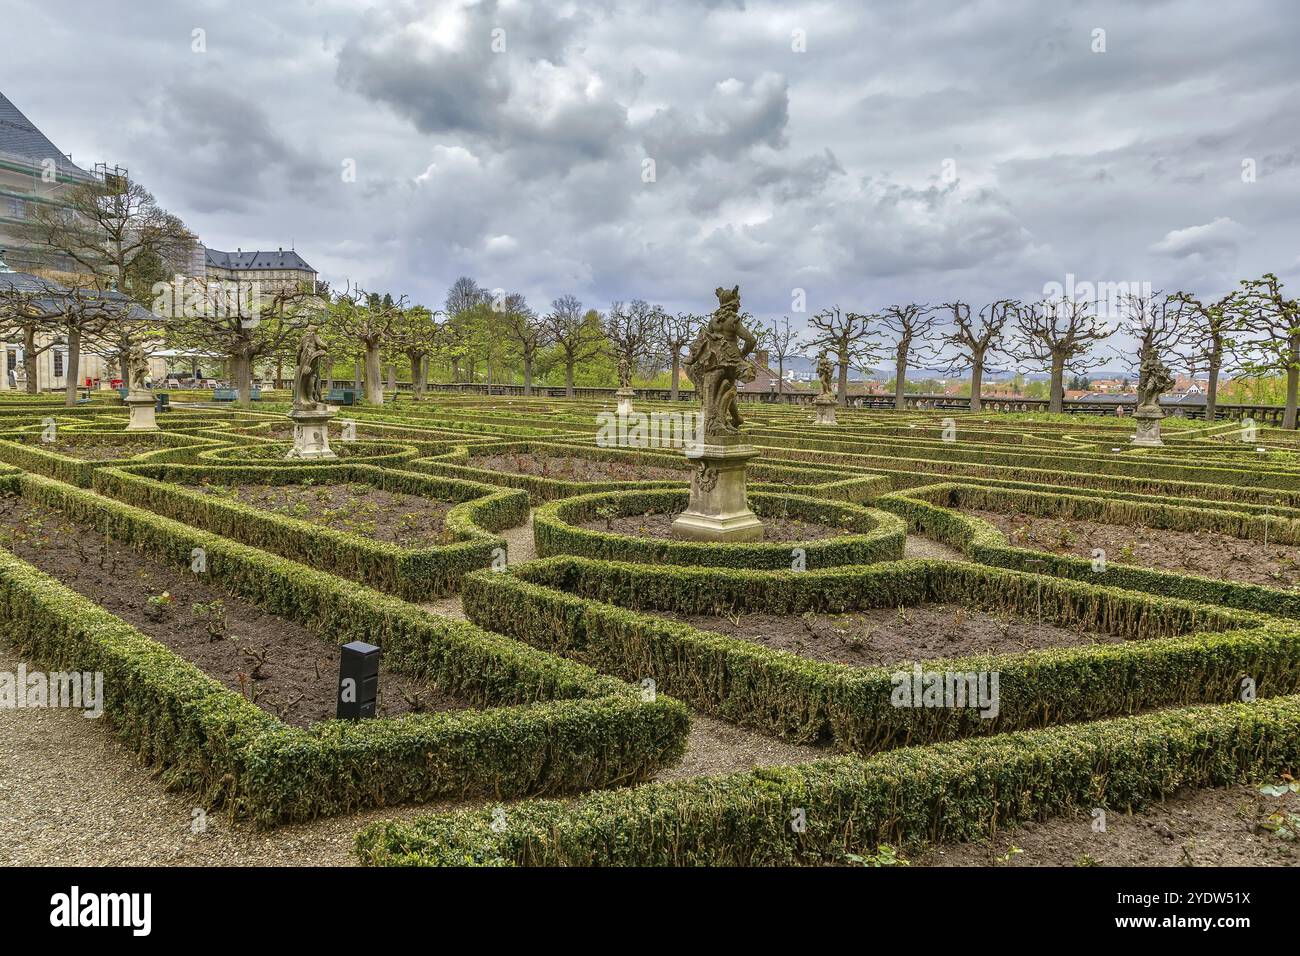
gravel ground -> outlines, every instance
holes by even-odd
[[[904,553],[904,558],[913,559],[943,559],[960,561],[965,560],[964,556],[957,550],[949,546],[918,535],[910,534],[905,538]]]

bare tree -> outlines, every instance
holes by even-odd
[[[793,354],[797,344],[798,333],[791,327],[789,317],[784,315],[780,321],[773,319],[771,327],[767,331],[767,340],[769,344],[771,353],[778,361],[778,391],[782,391],[784,387],[784,370],[785,360]]]
[[[1018,306],[1014,342],[1014,355],[1018,360],[1039,364],[1050,371],[1049,412],[1063,413],[1064,391],[1064,374],[1066,370],[1081,374],[1102,363],[1103,359],[1088,359],[1090,344],[1106,337],[1107,331],[1092,311],[1092,303],[1066,298]]]
[[[368,293],[358,286],[352,286],[338,293],[329,310],[329,323],[340,340],[358,343],[363,349],[365,402],[374,407],[382,406],[384,400],[381,359],[384,348],[390,345],[407,305],[406,296],[395,299],[389,294]]]
[[[503,332],[512,341],[523,363],[524,394],[531,397],[534,364],[539,352],[551,344],[549,328],[527,304],[523,294],[512,294],[505,297],[501,314]]]
[[[660,312],[660,323],[658,333],[658,345],[669,358],[671,365],[671,400],[675,401],[679,399],[682,354],[690,344],[699,328],[707,321],[707,317],[692,313],[678,313],[674,316]]]
[[[1186,314],[1177,300],[1160,292],[1150,294],[1132,293],[1121,299],[1122,314],[1118,330],[1135,340],[1136,350],[1114,353],[1127,361],[1127,367],[1137,373],[1139,394],[1145,385],[1145,373],[1142,367],[1143,360],[1149,354],[1161,359],[1181,358],[1180,348],[1185,345],[1188,333]]]
[[[605,341],[600,315],[594,311],[584,312],[582,304],[575,296],[565,295],[553,300],[550,312],[543,317],[543,324],[551,340],[560,351],[565,367],[565,379],[566,397],[572,398],[574,394],[574,373],[576,365],[593,357],[601,352]]]
[[[950,347],[956,351],[948,365],[950,374],[969,369],[971,377],[970,410],[978,413],[982,408],[982,381],[985,371],[998,371],[990,366],[990,361],[1005,355],[1003,347],[1005,330],[1009,319],[1015,314],[1019,304],[1015,301],[1002,299],[983,306],[976,320],[972,320],[970,305],[960,301],[945,303],[941,307],[952,315],[952,325],[942,338],[945,347]]]
[[[641,368],[652,354],[657,343],[664,316],[663,309],[638,298],[626,303],[614,300],[605,321],[605,332],[611,356],[616,359],[626,359],[632,371]]]
[[[811,337],[804,345],[803,349],[826,350],[834,354],[838,362],[838,401],[841,406],[847,406],[848,372],[850,365],[863,371],[869,370],[880,357],[871,322],[879,316],[844,312],[835,306],[824,310],[809,318]]]
[[[1235,347],[1236,336],[1243,331],[1243,318],[1239,291],[1234,291],[1213,302],[1206,302],[1186,292],[1176,292],[1170,297],[1182,314],[1187,334],[1184,340],[1182,358],[1194,376],[1196,368],[1205,367],[1207,372],[1206,409],[1206,422],[1213,422],[1217,415],[1217,395],[1220,376]]]
[[[1297,393],[1300,388],[1300,300],[1285,297],[1283,285],[1274,273],[1266,273],[1259,279],[1243,280],[1239,301],[1244,326],[1254,337],[1242,343],[1242,371],[1251,376],[1283,374],[1286,380],[1286,402],[1282,428],[1295,429],[1297,422]]]
[[[937,319],[926,305],[912,303],[905,305],[891,305],[884,310],[880,317],[881,323],[891,336],[895,363],[895,409],[902,410],[906,408],[905,389],[907,368],[924,357],[933,358],[935,354],[933,344],[929,339]]]

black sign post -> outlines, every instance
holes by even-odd
[[[360,641],[356,641],[341,647],[340,669],[337,706],[337,718],[353,720],[374,717],[376,713],[381,648]]]

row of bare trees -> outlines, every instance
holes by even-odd
[[[1080,375],[1117,358],[1138,374],[1141,388],[1142,358],[1151,353],[1169,366],[1207,379],[1207,417],[1214,416],[1221,377],[1230,368],[1248,376],[1284,375],[1286,382],[1285,427],[1295,427],[1300,379],[1300,303],[1286,294],[1278,278],[1270,273],[1258,279],[1244,280],[1236,290],[1212,301],[1188,292],[1135,293],[1121,299],[1118,316],[1100,318],[1092,302],[1063,298],[1028,303],[1010,299],[994,300],[974,311],[968,302],[893,305],[871,315],[828,307],[810,318],[805,350],[824,351],[837,363],[839,401],[847,402],[849,368],[872,374],[880,362],[893,360],[895,404],[904,408],[907,370],[926,366],[971,376],[971,410],[979,411],[984,376],[1010,370],[1047,372],[1049,381],[1049,411],[1063,411],[1066,372]],[[1124,348],[1098,349],[1117,334]]]

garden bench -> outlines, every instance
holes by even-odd
[[[356,391],[352,389],[331,388],[325,399],[326,404],[345,406],[351,406],[357,404]]]

